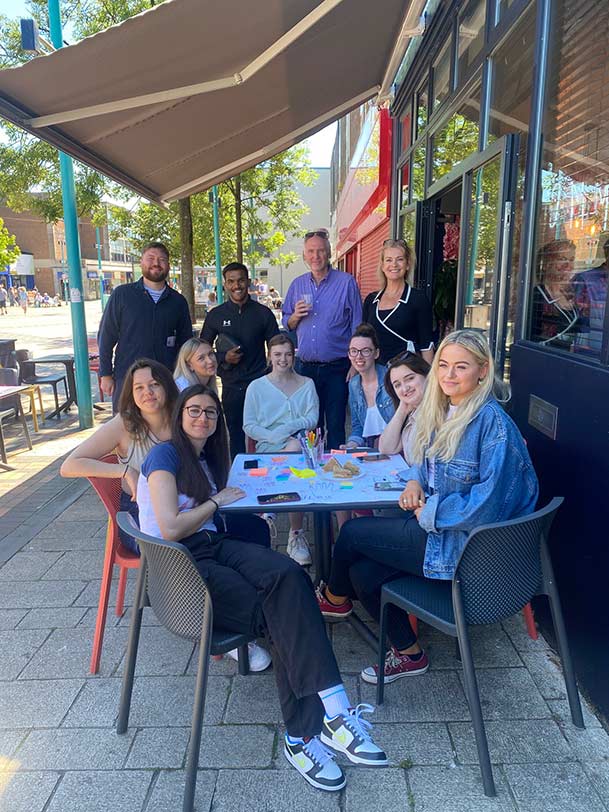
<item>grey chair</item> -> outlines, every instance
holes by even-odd
[[[55,411],[58,421],[61,417],[61,412],[58,395],[58,384],[62,382],[65,392],[66,402],[69,399],[67,379],[65,373],[47,374],[41,375],[36,373],[36,365],[32,360],[32,353],[28,350],[16,350],[16,359],[19,365],[20,373],[20,382],[30,385],[41,386],[47,385],[52,387],[55,404]]]
[[[556,497],[545,507],[528,516],[500,523],[481,526],[471,532],[456,568],[453,579],[448,581],[406,576],[385,584],[381,592],[381,614],[378,662],[383,663],[385,659],[387,607],[393,604],[447,634],[457,638],[463,669],[465,689],[473,724],[484,789],[486,796],[496,795],[468,630],[468,626],[496,623],[517,613],[536,595],[548,596],[560,654],[571,714],[575,726],[584,728],[580,701],[564,623],[547,544],[550,527],[564,498]],[[382,704],[384,696],[384,679],[379,679],[377,685],[377,704]]]
[[[210,594],[190,552],[184,545],[155,538],[139,531],[128,512],[119,512],[116,519],[120,528],[135,538],[140,548],[141,556],[129,637],[116,732],[123,735],[127,730],[143,609],[149,605],[161,623],[172,632],[187,639],[199,641],[199,653],[183,803],[183,812],[193,812],[194,803],[210,654],[214,655],[223,654],[235,648],[239,648],[239,672],[246,675],[249,669],[248,644],[254,637],[213,629],[213,608]]]
[[[18,394],[13,397],[3,399],[0,403],[0,459],[6,466],[7,462],[7,458],[2,424],[4,420],[14,418],[19,420],[23,428],[25,439],[29,449],[32,450],[32,444],[20,396]],[[18,373],[14,368],[0,368],[0,386],[18,386]]]

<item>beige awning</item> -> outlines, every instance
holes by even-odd
[[[154,201],[170,201],[205,189],[295,144],[362,103],[387,92],[422,7],[421,0],[172,0],[52,55],[40,57],[21,67],[0,71],[0,115]]]

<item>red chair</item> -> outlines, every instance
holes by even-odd
[[[99,601],[90,668],[91,674],[97,674],[99,667],[114,566],[120,568],[115,614],[120,617],[123,611],[128,569],[135,569],[139,567],[140,560],[138,555],[124,547],[119,538],[115,515],[120,510],[121,480],[117,478],[88,477],[89,481],[99,496],[108,514],[105,553]],[[108,455],[101,460],[113,464],[117,462],[117,455]]]
[[[104,394],[101,385],[101,381],[99,361],[99,352],[97,340],[93,338],[88,338],[87,341],[88,345],[89,363],[90,372],[94,372],[97,376],[99,393],[101,402],[104,402]]]

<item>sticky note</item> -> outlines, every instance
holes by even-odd
[[[298,469],[291,467],[290,470],[292,474],[298,478],[306,479],[315,477],[316,475],[315,471],[309,468]]]
[[[276,476],[276,480],[279,481],[285,481],[289,479],[290,474],[288,473],[281,473]]]
[[[351,455],[352,457],[357,458],[364,457],[368,456],[368,452],[353,452]]]
[[[267,475],[268,473],[268,468],[256,468],[254,469],[250,469],[249,472],[249,476],[258,477],[262,477]]]
[[[333,455],[338,454],[346,454],[346,450],[344,449],[331,449],[331,452],[329,452]]]
[[[283,463],[287,460],[287,456],[275,456],[271,458],[271,462],[278,464]]]
[[[352,489],[353,487],[353,483],[351,482],[344,482],[340,484],[340,489]]]

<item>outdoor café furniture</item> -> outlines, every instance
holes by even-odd
[[[17,385],[0,385],[0,460],[3,468],[10,471],[10,467],[7,463],[7,458],[2,425],[4,420],[11,418],[18,418],[21,423],[28,448],[32,450],[32,445],[27,423],[21,402],[20,394],[28,389]],[[1,373],[12,372],[16,375],[15,370],[6,370],[2,369]]]
[[[452,580],[429,579],[408,575],[384,584],[381,594],[381,613],[377,663],[385,662],[387,608],[391,603],[443,632],[457,638],[463,669],[465,691],[472,719],[485,795],[496,795],[468,630],[469,626],[497,623],[517,613],[537,595],[546,595],[549,600],[573,724],[580,729],[584,726],[579,696],[558,594],[547,544],[550,527],[564,498],[554,498],[547,506],[527,516],[500,523],[480,526],[470,533]],[[384,697],[384,679],[379,679],[377,685],[377,704],[382,705]]]
[[[18,374],[17,370],[10,368],[0,368],[0,386],[19,386],[19,396],[26,395],[30,397],[30,407],[34,430],[37,434],[39,430],[38,415],[36,407],[35,396],[39,396],[38,397],[41,418],[44,422],[45,417],[42,402],[40,389],[37,385],[18,384]]]
[[[60,419],[61,411],[65,411],[75,401],[70,393],[70,383],[73,383],[73,357],[72,360],[72,381],[70,381],[69,372],[62,374],[36,374],[36,364],[48,364],[61,363],[65,365],[64,360],[70,358],[69,356],[52,356],[42,359],[34,359],[29,350],[17,350],[17,357],[20,367],[21,383],[40,386],[48,385],[52,387],[55,401],[55,410],[48,414],[47,418],[56,417]],[[58,395],[58,383],[63,383],[66,395],[66,401],[60,405]]]
[[[189,747],[186,768],[186,782],[183,803],[183,812],[193,812],[194,802],[210,655],[221,655],[235,648],[239,648],[239,672],[246,675],[249,669],[248,644],[254,637],[227,632],[214,628],[213,609],[211,596],[190,552],[184,545],[155,538],[141,532],[127,512],[118,512],[117,521],[121,529],[135,538],[141,550],[141,560],[131,621],[116,733],[123,734],[127,732],[143,609],[150,606],[161,624],[176,635],[200,643]]]
[[[108,514],[105,549],[103,568],[90,668],[90,673],[96,674],[99,669],[110,593],[115,566],[119,568],[119,576],[115,612],[118,618],[123,612],[128,570],[139,568],[140,559],[136,553],[126,548],[121,542],[116,521],[116,515],[119,510],[121,491],[121,478],[88,477],[89,481],[101,500]],[[117,458],[114,454],[103,457],[101,461],[113,464],[117,462]]]

